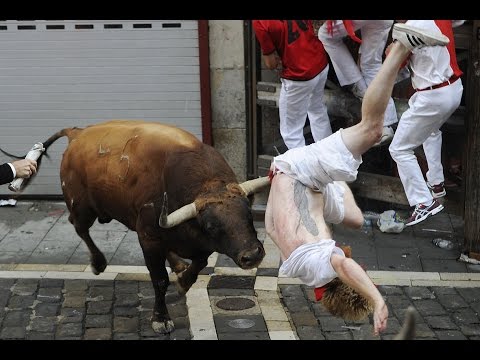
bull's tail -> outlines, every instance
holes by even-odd
[[[37,160],[37,174],[40,167],[41,161],[43,156],[49,157],[47,151],[48,147],[61,137],[66,136],[68,137],[70,142],[74,138],[75,138],[77,133],[83,129],[74,127],[72,128],[65,128],[61,130],[49,137],[46,141],[42,143],[45,150],[42,152]],[[27,154],[20,156],[9,153],[4,150],[0,147],[0,152],[9,157],[19,159],[24,159]],[[31,177],[23,180],[22,188],[25,188],[29,183],[35,176],[35,174]]]
[[[83,130],[80,128],[75,127],[71,128],[65,128],[59,131],[51,136],[44,142],[43,141],[43,146],[45,150],[45,154],[50,145],[54,143],[55,141],[64,136],[67,136],[69,139],[69,141],[76,136],[77,132]]]

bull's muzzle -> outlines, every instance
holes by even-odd
[[[249,269],[257,267],[261,262],[263,259],[265,255],[265,251],[261,243],[260,245],[252,249],[246,250],[240,253],[239,258],[238,265],[243,269]]]

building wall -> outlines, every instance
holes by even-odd
[[[246,153],[247,148],[246,141],[246,114],[244,44],[244,35],[243,20],[209,20],[209,29],[210,66],[211,84],[212,120],[212,129],[213,145],[223,155],[234,171],[239,181],[245,181],[247,176]]]

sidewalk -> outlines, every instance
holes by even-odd
[[[388,330],[379,337],[373,337],[370,321],[350,323],[331,316],[313,298],[313,290],[294,279],[278,277],[279,251],[266,235],[263,222],[256,222],[259,237],[264,243],[267,255],[257,270],[242,271],[226,256],[215,253],[186,297],[179,298],[174,287],[175,275],[171,274],[172,283],[167,294],[168,309],[177,329],[171,335],[158,335],[151,330],[149,319],[153,305],[153,290],[136,235],[117,222],[102,225],[97,223],[91,228],[92,238],[108,259],[109,265],[103,274],[96,276],[90,271],[88,250],[69,223],[65,204],[61,202],[35,201],[19,201],[15,207],[0,207],[0,339],[258,339],[391,339],[398,331],[408,304],[417,308],[417,339],[480,339],[480,266],[456,262],[463,239],[463,223],[461,218],[443,212],[398,234],[385,234],[374,228],[367,233],[334,226],[334,238],[338,243],[351,245],[354,258],[367,268],[369,274],[386,297],[390,312]],[[437,237],[447,238],[459,244],[452,250],[444,250],[433,245],[431,240]]]

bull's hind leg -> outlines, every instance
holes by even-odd
[[[178,274],[184,271],[189,267],[189,263],[183,259],[173,252],[169,251],[167,255],[167,259],[170,266],[172,270],[173,271],[177,274]]]
[[[89,229],[96,220],[97,216],[92,210],[86,207],[76,205],[70,208],[70,213],[69,220],[75,228],[76,232],[80,236],[87,246],[90,252],[90,259],[92,271],[95,275],[102,273],[108,264],[104,255],[94,243],[89,233]]]
[[[177,284],[177,290],[180,295],[185,295],[190,288],[196,281],[198,277],[199,272],[207,265],[208,261],[208,256],[203,258],[195,258],[187,269],[178,275]]]

